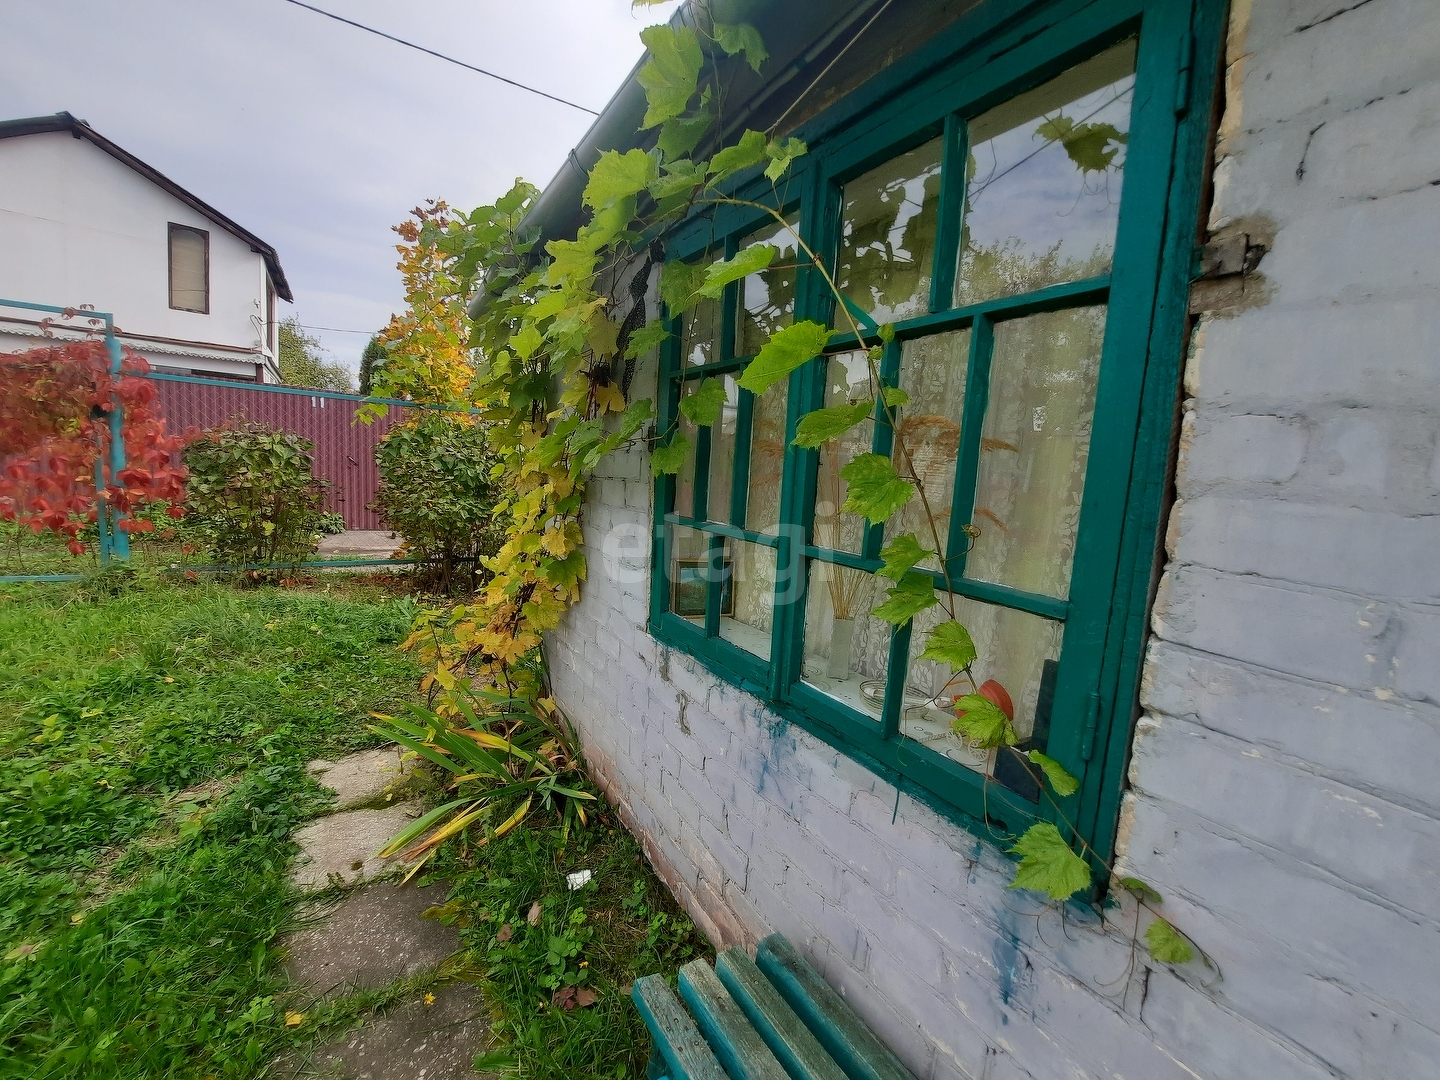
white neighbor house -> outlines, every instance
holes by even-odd
[[[0,122],[0,299],[95,309],[113,314],[121,342],[162,371],[261,382],[279,382],[276,300],[293,298],[274,248],[66,112],[49,116]],[[39,337],[38,316],[18,309],[0,307],[0,352],[20,351]]]

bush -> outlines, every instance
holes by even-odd
[[[199,534],[214,559],[227,564],[294,564],[314,554],[322,522],[325,486],[312,475],[311,442],[296,435],[253,424],[242,428],[209,430],[186,449],[184,459],[190,473],[187,506]]]
[[[485,427],[466,415],[435,411],[392,429],[376,449],[381,478],[374,507],[420,561],[432,584],[448,593],[463,579],[474,588],[481,558],[496,554],[505,537],[495,520],[494,505],[502,495],[490,475],[495,459],[488,449]]]

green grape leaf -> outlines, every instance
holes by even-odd
[[[616,445],[629,439],[636,434],[646,421],[652,419],[654,415],[653,404],[651,399],[646,398],[635,401],[628,405],[621,417],[620,426],[613,436],[619,436]]]
[[[1071,160],[1083,173],[1106,171],[1118,154],[1120,146],[1128,142],[1128,136],[1109,123],[1077,123],[1062,114],[1044,121],[1037,126],[1035,135],[1050,142],[1060,142]]]
[[[531,322],[526,322],[518,332],[512,335],[510,343],[512,347],[522,360],[528,360],[539,348],[543,344],[544,336]]]
[[[921,546],[913,533],[906,533],[893,538],[880,554],[885,565],[876,572],[880,575],[899,581],[916,565],[934,552]]]
[[[893,407],[897,407],[905,405],[909,403],[911,399],[906,391],[897,387],[885,387],[882,392],[884,403],[888,406]]]
[[[557,240],[547,241],[545,250],[551,256],[551,261],[546,271],[546,283],[552,285],[560,285],[568,279],[584,279],[594,272],[598,257],[595,250],[579,241]]]
[[[1015,745],[1019,738],[1011,722],[1002,709],[988,698],[978,694],[968,694],[955,701],[954,706],[958,715],[952,723],[953,730],[967,738],[977,749],[988,749]]]
[[[671,27],[667,23],[646,28],[640,35],[651,57],[636,77],[646,92],[648,107],[641,127],[649,129],[681,115],[696,90],[704,56],[694,31],[688,27]]]
[[[920,658],[947,664],[954,670],[964,670],[975,661],[978,654],[968,630],[957,621],[952,620],[941,624],[933,629],[927,637],[926,647]]]
[[[720,381],[712,377],[706,377],[696,391],[681,398],[679,404],[680,411],[694,423],[700,426],[711,426],[718,420],[726,400],[726,392]]]
[[[659,293],[670,315],[676,315],[694,305],[699,300],[698,291],[704,280],[707,265],[672,261],[663,266],[659,282]]]
[[[909,572],[887,594],[887,599],[872,611],[873,616],[895,625],[900,625],[912,619],[914,615],[938,603],[933,579],[924,573]]]
[[[713,112],[703,108],[693,116],[677,118],[667,121],[662,127],[656,144],[666,161],[678,163],[696,148],[715,119]]]
[[[916,490],[910,482],[899,477],[890,459],[882,455],[867,453],[859,455],[840,470],[840,477],[848,483],[848,495],[842,510],[856,513],[875,523],[886,521],[910,500]]]
[[[1190,942],[1166,919],[1157,917],[1146,930],[1145,937],[1149,954],[1158,961],[1171,964],[1185,964],[1194,958],[1194,949]]]
[[[755,72],[759,73],[762,65],[769,57],[758,29],[749,24],[732,25],[716,23],[713,27],[715,40],[726,54],[733,55],[743,52],[747,61]]]
[[[877,333],[883,343],[890,344],[895,338],[895,328],[893,323],[886,323],[880,325],[877,329]]]
[[[628,343],[625,354],[626,358],[637,358],[650,352],[672,336],[665,328],[663,321],[657,320],[649,323],[635,332],[631,337]]]
[[[768,244],[754,244],[741,250],[731,259],[710,264],[707,268],[706,279],[698,291],[703,297],[719,298],[728,283],[748,276],[769,266],[778,252],[777,248]]]
[[[717,152],[711,159],[709,169],[714,184],[742,170],[758,164],[766,159],[766,140],[763,133],[747,129],[742,135],[738,143]]]
[[[704,182],[706,171],[703,163],[696,163],[686,158],[665,166],[664,175],[654,179],[649,183],[648,188],[651,195],[658,200],[678,195],[688,195],[694,187]]]
[[[1152,904],[1159,904],[1163,902],[1161,894],[1149,884],[1141,879],[1134,877],[1125,877],[1120,880],[1119,884],[1124,888],[1142,900]]]
[[[594,209],[599,209],[618,199],[628,197],[648,188],[657,175],[656,160],[643,150],[633,149],[622,155],[614,150],[604,151],[591,171],[581,199],[583,204]]]
[[[830,335],[830,329],[812,321],[800,321],[784,327],[772,334],[746,369],[739,382],[740,386],[758,395],[763,393],[773,384],[787,377],[795,370],[821,353]]]
[[[676,432],[668,445],[659,447],[654,450],[651,461],[652,470],[655,475],[678,473],[683,466],[691,447],[683,433]]]
[[[827,441],[844,433],[866,419],[874,407],[867,401],[849,405],[837,406],[813,411],[801,417],[798,423],[793,445],[808,448],[817,448]]]
[[[1079,788],[1079,781],[1054,759],[1037,750],[1029,750],[1028,755],[1029,760],[1040,767],[1055,792],[1062,797],[1073,795]]]
[[[1091,884],[1091,874],[1087,863],[1069,847],[1054,824],[1041,821],[1031,826],[1010,850],[1022,856],[1010,888],[1023,888],[1047,893],[1052,900],[1065,900]]]
[[[783,140],[772,140],[766,147],[766,154],[770,160],[765,170],[765,176],[773,182],[778,182],[794,160],[808,152],[808,146],[800,139],[794,137]]]

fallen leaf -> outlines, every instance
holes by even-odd
[[[301,1012],[287,1011],[284,1018],[285,1025],[292,1028],[300,1026],[306,1018],[306,1014]]]
[[[551,1004],[567,1011],[572,1011],[576,1006],[576,991],[574,986],[565,986],[553,992]]]
[[[579,1008],[584,1008],[594,1004],[597,999],[597,994],[592,990],[588,988],[580,988],[576,991],[575,998],[575,1005]]]
[[[526,917],[527,923],[531,926],[537,926],[540,920],[542,911],[542,906],[540,902],[536,901],[532,905],[528,912]]]

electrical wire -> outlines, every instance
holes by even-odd
[[[350,19],[297,0],[284,1],[336,21],[354,27],[432,56],[515,87],[595,116],[601,115],[598,111],[481,68]]]
[[[374,334],[378,332],[373,330],[361,330],[342,328],[338,328],[305,324],[299,324],[303,329],[358,334]]]

